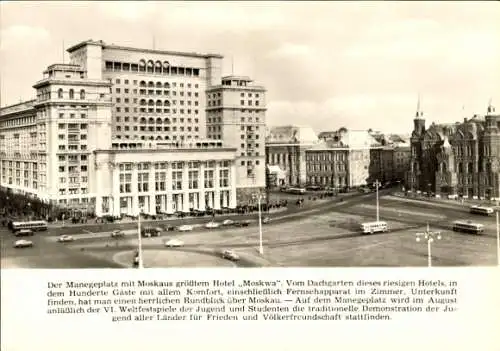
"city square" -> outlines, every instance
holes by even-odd
[[[376,267],[419,267],[427,265],[429,259],[426,242],[416,242],[417,234],[426,232],[428,224],[431,231],[439,232],[440,240],[433,241],[431,256],[432,266],[444,267],[463,266],[491,266],[497,264],[497,240],[495,218],[490,216],[478,219],[477,215],[469,214],[469,207],[458,202],[440,202],[396,196],[386,191],[380,196],[379,219],[388,223],[389,231],[385,233],[363,234],[359,230],[360,223],[372,221],[376,216],[375,194],[354,194],[341,201],[331,200],[296,213],[277,212],[269,215],[270,222],[262,225],[262,240],[263,254],[259,253],[259,236],[258,215],[249,216],[250,226],[241,228],[225,227],[206,229],[202,226],[208,219],[200,219],[191,232],[167,231],[156,237],[141,239],[142,260],[144,268],[212,267]],[[109,224],[107,231],[93,231],[92,225],[75,228],[71,225],[55,227],[34,235],[34,248],[18,250],[11,247],[16,237],[2,228],[2,268],[133,268],[135,254],[139,246],[137,228],[129,228],[135,223],[128,223],[123,231],[124,237],[117,239],[110,236],[114,228],[120,228],[120,224]],[[477,220],[485,225],[485,231],[481,235],[454,232],[450,224],[457,219]],[[225,260],[220,253],[227,249],[234,251],[239,257],[238,261]],[[181,247],[165,247],[165,242],[174,238],[183,242]],[[70,235],[75,239],[70,242],[57,242],[60,235]],[[195,219],[185,218],[182,223],[191,223]],[[221,223],[226,217],[212,219]]]

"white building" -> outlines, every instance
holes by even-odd
[[[222,56],[129,48],[106,44],[101,41],[87,41],[69,48],[71,63],[50,65],[44,73],[44,78],[33,86],[37,92],[36,100],[0,109],[0,186],[72,208],[83,207],[93,210],[99,215],[137,215],[140,209],[149,214],[228,207],[233,208],[246,202],[237,192],[252,193],[265,185],[264,145],[259,145],[260,129],[264,132],[265,116],[265,89],[258,86],[250,86],[248,78],[221,78]],[[253,149],[239,150],[234,131],[244,131],[243,136],[254,135]],[[243,100],[259,107],[236,111],[233,94],[256,94]]]

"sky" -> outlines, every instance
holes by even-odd
[[[170,50],[224,54],[223,73],[249,76],[267,89],[267,125],[310,125],[316,132],[344,127],[351,129],[372,129],[386,132],[411,133],[418,97],[427,122],[443,123],[460,121],[475,114],[484,115],[490,100],[500,108],[500,6],[497,2],[184,2],[34,2],[15,2],[1,1],[0,9],[0,105],[4,106],[33,98],[36,94],[31,85],[42,77],[42,72],[49,64],[62,62],[64,48],[89,39],[100,40],[118,45],[151,48]]]

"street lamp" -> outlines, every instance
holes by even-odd
[[[432,267],[432,260],[431,245],[436,239],[439,240],[441,239],[441,232],[436,232],[430,231],[429,226],[427,223],[427,227],[425,232],[421,233],[416,233],[416,242],[420,242],[422,237],[427,240],[427,245],[428,267]]]
[[[140,269],[144,268],[143,265],[142,245],[141,226],[141,219],[142,207],[139,207],[138,222],[138,267]]]
[[[497,243],[497,265],[500,266],[500,226],[499,217],[500,207],[498,202],[497,200],[496,211],[496,225]]]
[[[379,222],[379,189],[380,183],[377,178],[376,182],[375,180],[376,194],[376,221]]]
[[[262,256],[263,255],[263,251],[262,234],[262,224],[261,205],[261,201],[262,195],[259,191],[259,193],[253,195],[254,200],[256,198],[257,198],[258,204],[258,210],[259,230],[259,252]]]

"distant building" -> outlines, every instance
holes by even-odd
[[[373,181],[378,180],[382,182],[391,181],[404,181],[406,173],[409,168],[410,154],[411,156],[409,138],[403,135],[391,134],[386,135],[379,132],[375,133],[370,133],[381,145],[381,147],[371,149],[371,155],[370,174],[372,179],[369,180]]]
[[[382,145],[366,131],[349,130],[342,128],[335,132],[329,132],[328,136],[323,140],[306,151],[307,184],[327,187],[340,188],[350,188],[366,184],[370,179],[370,153],[373,148],[378,148]]]
[[[471,198],[500,198],[500,115],[496,114],[494,107],[490,104],[485,117],[476,116],[454,124],[433,124],[426,129],[423,113],[418,105],[414,123],[414,127],[411,139],[411,152],[410,169],[407,175],[407,189],[413,191],[434,192],[441,195],[458,195]]]
[[[305,151],[319,142],[316,134],[310,127],[289,125],[283,126],[270,127],[267,132],[266,141],[266,161],[271,178],[277,179],[276,185],[281,186],[303,185],[307,182],[306,173],[306,162]]]

